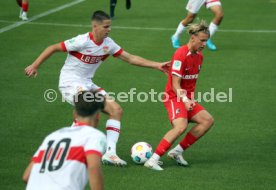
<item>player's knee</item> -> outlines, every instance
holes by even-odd
[[[185,126],[181,127],[177,127],[176,130],[177,136],[178,136],[182,135],[185,131],[187,127],[183,127]]]
[[[205,126],[208,128],[211,128],[213,126],[214,122],[214,118],[211,116],[210,116],[204,119]]]

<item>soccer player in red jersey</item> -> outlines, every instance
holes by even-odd
[[[19,17],[20,18],[24,21],[27,21],[28,20],[27,15],[29,4],[28,0],[17,0],[18,5],[21,7]]]
[[[187,161],[182,157],[183,152],[193,144],[208,131],[213,124],[214,120],[213,118],[199,103],[195,102],[193,95],[196,87],[196,83],[203,59],[201,52],[206,45],[206,43],[210,36],[208,26],[204,20],[199,23],[189,25],[188,32],[190,36],[189,43],[181,47],[176,51],[172,58],[170,71],[168,77],[168,82],[166,86],[166,96],[164,102],[166,108],[173,128],[167,132],[157,147],[153,155],[143,166],[156,170],[162,170],[161,163],[159,160],[171,146],[179,136],[185,132],[189,122],[195,122],[196,124],[180,142],[177,146],[168,152],[168,156],[176,161],[179,165],[186,166],[188,165]]]

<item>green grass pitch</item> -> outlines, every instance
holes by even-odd
[[[221,26],[213,39],[218,48],[217,52],[204,51],[204,65],[198,81],[197,91],[208,92],[212,87],[217,92],[227,92],[232,87],[232,102],[202,102],[202,105],[215,117],[215,125],[209,132],[186,152],[185,156],[192,166],[187,168],[179,167],[165,156],[162,159],[165,171],[159,172],[152,171],[133,163],[130,157],[130,147],[138,141],[148,141],[154,149],[170,126],[165,108],[161,102],[120,102],[124,112],[121,135],[118,145],[118,154],[128,162],[128,167],[122,168],[103,166],[106,190],[149,190],[153,189],[164,190],[180,190],[184,189],[199,190],[273,190],[276,185],[275,123],[276,91],[275,53],[276,35],[275,15],[276,0],[222,0],[225,16]],[[24,76],[24,68],[33,62],[40,52],[49,45],[54,44],[90,30],[90,17],[92,12],[99,9],[109,12],[109,0],[87,0],[73,6],[42,17],[22,25],[0,33],[0,97],[1,128],[0,133],[0,190],[24,189],[25,185],[21,180],[22,174],[30,159],[45,135],[58,128],[70,125],[72,121],[72,108],[69,104],[62,102],[60,93],[56,102],[49,103],[44,100],[43,94],[46,89],[53,89],[58,92],[58,79],[66,54],[60,53],[53,56],[41,67],[37,79],[30,79]],[[170,44],[170,37],[181,19],[186,15],[185,9],[186,1],[171,0],[167,1],[147,0],[132,0],[132,9],[125,10],[125,1],[119,0],[116,9],[116,16],[110,36],[126,51],[157,61],[170,60],[174,52]],[[167,77],[158,71],[130,66],[126,63],[111,57],[98,69],[94,82],[110,92],[127,92],[132,88],[136,88],[138,92],[148,92],[152,89],[158,92],[163,92]],[[0,31],[18,21],[19,8],[14,1],[2,0],[0,4]],[[71,0],[30,0],[29,19],[73,1]],[[213,18],[211,13],[203,7],[198,16],[209,21]],[[103,115],[99,129],[104,131],[106,116]],[[184,44],[188,38],[186,34],[181,39]]]

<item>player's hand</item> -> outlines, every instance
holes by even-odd
[[[36,67],[32,65],[29,65],[29,66],[25,68],[25,75],[27,75],[29,77],[34,76],[34,78],[36,78],[38,74],[38,71]]]
[[[167,74],[169,73],[170,66],[170,62],[172,61],[169,61],[165,62],[161,63],[161,64],[158,69]]]
[[[191,100],[189,99],[184,102],[185,106],[188,111],[192,111],[195,105],[196,105],[194,100]]]

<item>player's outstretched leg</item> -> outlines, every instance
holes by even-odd
[[[107,149],[105,154],[103,155],[102,160],[103,163],[106,164],[118,166],[125,166],[128,164],[118,156],[116,152],[116,145],[118,141],[120,133],[121,124],[120,121],[123,113],[122,109],[119,104],[116,103],[113,99],[106,97],[106,102],[104,110],[105,113],[108,113],[110,118],[107,120],[106,124],[107,144]]]

